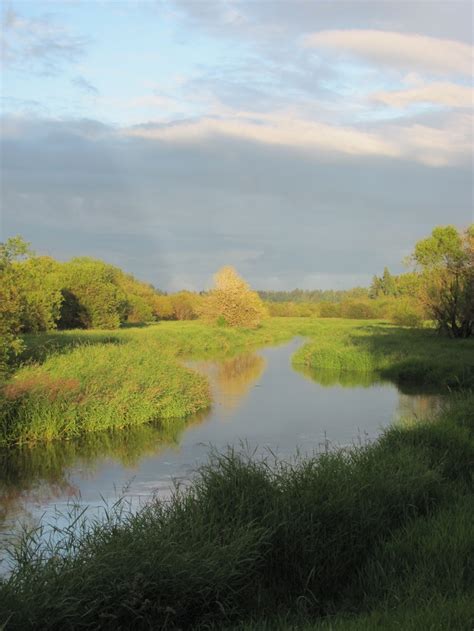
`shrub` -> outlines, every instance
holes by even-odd
[[[395,303],[392,315],[392,321],[399,326],[418,327],[422,326],[423,322],[423,315],[421,309],[412,301],[400,300]]]

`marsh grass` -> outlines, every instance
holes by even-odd
[[[474,588],[472,519],[474,514],[472,469],[474,442],[473,394],[459,395],[439,418],[387,431],[375,445],[319,454],[313,458],[282,462],[230,450],[223,454],[212,453],[208,464],[201,468],[190,488],[176,492],[169,503],[155,500],[137,513],[124,510],[86,528],[68,528],[58,548],[41,548],[34,536],[25,538],[16,548],[16,570],[0,584],[0,621],[7,621],[10,629],[120,629],[230,628],[239,621],[250,620],[241,629],[307,628],[344,629],[398,628],[413,619],[420,622],[432,606],[446,626],[436,626],[434,613],[427,614],[433,629],[467,629],[472,611],[469,598]],[[458,450],[460,436],[469,446]],[[442,450],[439,429],[447,446]]]

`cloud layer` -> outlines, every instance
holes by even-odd
[[[82,253],[105,258],[166,289],[203,288],[221,264],[234,264],[254,285],[262,288],[343,287],[366,283],[387,264],[395,272],[416,241],[438,224],[453,223],[461,227],[472,221],[472,6],[470,2],[438,3],[421,1],[251,2],[244,0],[193,2],[170,0],[154,3],[77,3],[13,1],[4,12],[4,58],[2,134],[2,237],[21,232],[41,251],[63,258]]]
[[[14,119],[6,128],[10,130],[4,142],[4,182],[5,230],[11,234],[22,233],[43,250],[62,257],[83,254],[101,256],[166,289],[188,288],[199,289],[208,283],[214,271],[224,263],[234,264],[257,287],[341,287],[367,283],[387,263],[394,271],[401,270],[400,262],[416,239],[428,233],[433,225],[448,221],[463,225],[469,221],[471,186],[470,168],[438,168],[433,178],[433,168],[419,163],[368,155],[349,156],[344,160],[328,160],[319,153],[289,150],[286,146],[226,135],[212,135],[201,139],[183,138],[178,143],[167,139],[119,134],[117,130],[92,121],[63,122]]]

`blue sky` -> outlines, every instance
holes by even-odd
[[[396,273],[415,242],[439,224],[467,225],[472,219],[472,3],[459,1],[383,2],[233,0],[49,2],[4,2],[2,21],[2,239],[20,232],[40,251],[64,259],[83,254],[104,258],[167,290],[206,287],[218,266],[231,263],[258,288],[345,287],[366,283],[387,264]]]

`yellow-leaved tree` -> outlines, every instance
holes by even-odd
[[[202,306],[201,313],[202,317],[210,321],[229,325],[253,328],[259,325],[267,313],[264,305],[258,294],[250,289],[249,285],[241,278],[233,267],[225,266],[214,275],[215,287],[210,292]]]

